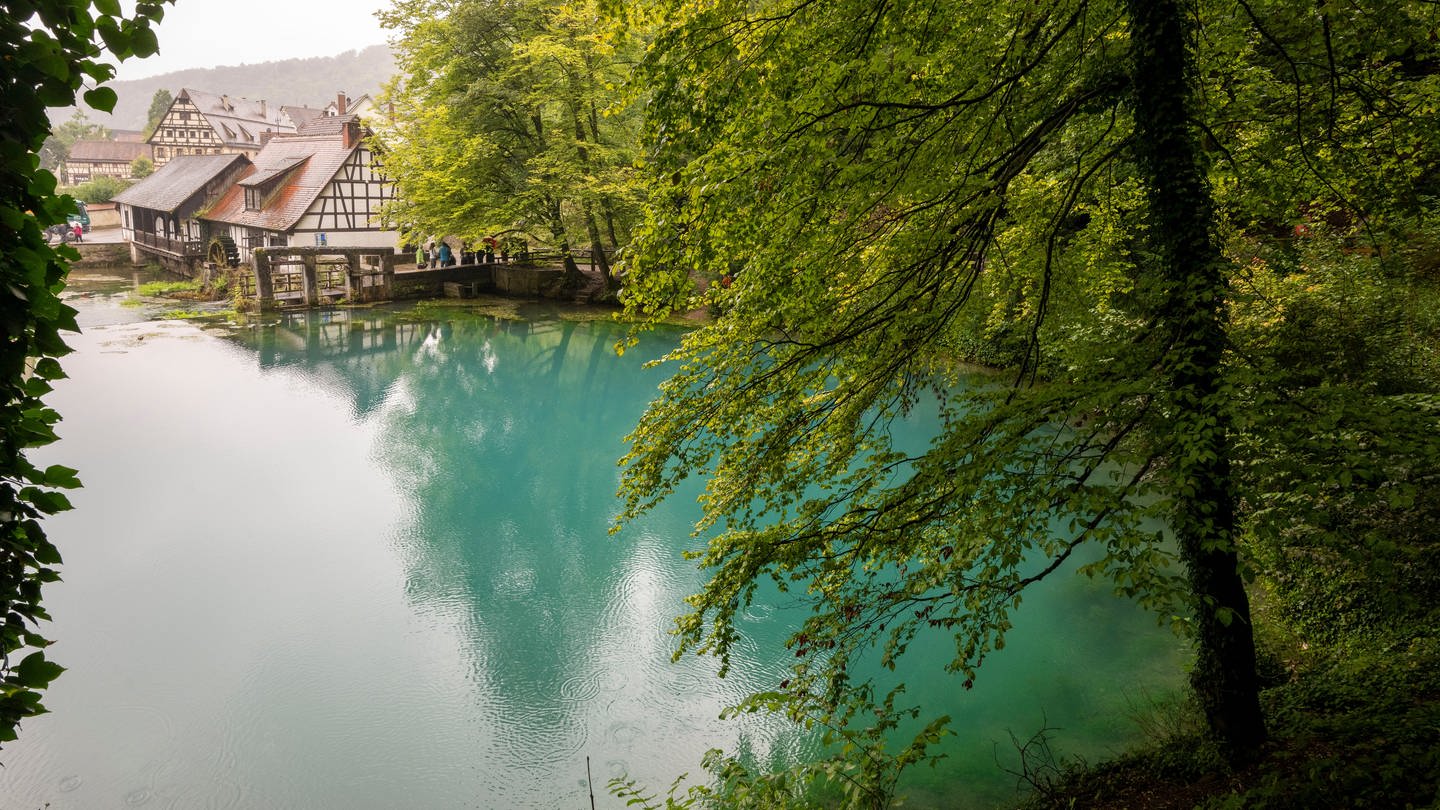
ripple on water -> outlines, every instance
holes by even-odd
[[[529,751],[534,765],[549,766],[566,761],[583,748],[589,737],[589,730],[576,713],[570,711],[568,707],[555,706],[535,709],[518,716],[516,723],[508,724],[507,735],[515,738],[512,743]]]
[[[191,783],[162,791],[161,797],[167,810],[233,810],[242,806],[244,791],[237,783],[225,781]]]
[[[612,667],[604,670],[598,677],[599,688],[606,692],[619,692],[625,690],[630,682],[630,675],[625,671],[617,667]]]
[[[584,702],[594,699],[601,693],[601,674],[598,670],[570,677],[560,685],[559,694],[565,700],[573,703]]]
[[[756,603],[748,606],[743,612],[744,617],[753,622],[763,622],[768,621],[774,617],[775,613],[775,609],[772,605]]]
[[[619,745],[630,745],[645,735],[645,731],[637,725],[622,721],[620,722],[612,723],[607,732],[607,737]]]

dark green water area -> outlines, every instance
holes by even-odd
[[[787,677],[784,641],[801,607],[766,596],[747,613],[745,646],[728,678],[715,678],[716,662],[691,657],[672,664],[671,621],[704,576],[680,555],[692,546],[698,486],[616,536],[609,535],[623,442],[665,372],[641,367],[673,346],[680,332],[657,331],[619,358],[612,349],[624,329],[604,318],[497,302],[474,309],[440,306],[301,312],[238,325],[165,317],[175,304],[134,305],[135,274],[118,270],[74,276],[68,296],[84,329],[50,402],[62,413],[61,440],[36,459],[79,468],[85,487],[48,527],[65,557],[64,580],[48,590],[54,658],[69,668],[46,698],[52,713],[26,722],[19,740],[0,753],[0,806],[7,808],[588,808],[587,756],[600,807],[623,806],[604,792],[605,781],[624,773],[662,790],[716,746],[778,764],[816,755],[818,738],[774,716],[720,720],[722,709]],[[906,660],[909,701],[954,718],[941,767],[918,769],[906,783],[911,807],[995,807],[1015,796],[1013,735],[1023,740],[1048,725],[1056,752],[1100,759],[1134,739],[1134,708],[1179,688],[1185,645],[1102,583],[1060,575],[1028,595],[1005,649],[986,662],[972,691],[942,671],[947,643],[918,644]],[[904,427],[919,439],[933,426],[919,418]]]

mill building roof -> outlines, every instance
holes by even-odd
[[[241,154],[223,154],[219,155],[180,155],[172,159],[153,174],[115,196],[114,201],[127,205],[172,213],[187,201],[205,189],[208,184],[235,166],[238,161],[250,164],[250,159]]]

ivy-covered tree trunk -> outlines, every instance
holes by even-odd
[[[1255,653],[1249,607],[1237,553],[1234,485],[1231,477],[1230,398],[1222,370],[1227,310],[1224,260],[1213,230],[1213,201],[1202,170],[1192,111],[1192,9],[1182,0],[1130,0],[1136,151],[1150,193],[1152,236],[1159,249],[1165,291],[1158,315],[1165,369],[1170,385],[1168,454],[1177,498],[1173,523],[1195,600],[1198,658],[1191,680],[1212,731],[1232,759],[1243,760],[1254,754],[1267,738],[1259,703]]]

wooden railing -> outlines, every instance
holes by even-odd
[[[132,241],[143,246],[181,257],[198,257],[204,255],[202,242],[198,240],[180,240],[167,238],[152,233],[136,231]]]

